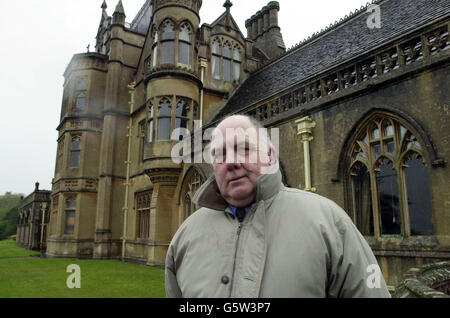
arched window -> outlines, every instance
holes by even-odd
[[[220,69],[221,59],[221,47],[220,43],[218,39],[214,39],[212,46],[212,74],[214,79],[221,79],[221,73]]]
[[[190,194],[186,194],[185,199],[185,218],[189,217],[192,213],[193,208],[192,207],[192,201],[189,195]]]
[[[170,101],[166,98],[163,98],[160,102],[159,108],[158,125],[158,140],[170,140],[171,132],[171,105]]]
[[[227,82],[239,81],[241,74],[241,70],[242,58],[241,51],[238,45],[235,45],[232,49],[232,46],[227,40],[224,44],[222,48],[220,42],[216,37],[212,44],[212,55],[211,59],[212,63],[212,74],[214,79],[223,80]]]
[[[178,63],[180,63],[186,65],[190,65],[191,55],[191,27],[186,23],[185,23],[181,26],[179,34],[178,53]]]
[[[152,143],[154,138],[154,107],[152,103],[150,103],[148,107],[148,115],[149,113],[148,122],[148,143]]]
[[[195,212],[195,206],[192,200],[195,194],[204,182],[204,180],[201,176],[197,169],[193,168],[186,177],[182,187],[184,195],[183,200],[185,214],[185,218],[189,217],[193,213]]]
[[[229,82],[231,82],[231,47],[229,43],[227,41],[224,45],[223,50],[223,80]]]
[[[233,80],[235,81],[239,81],[241,72],[241,67],[242,59],[240,50],[238,46],[236,45],[233,50]]]
[[[177,101],[176,114],[176,118],[175,122],[176,128],[183,128],[188,129],[189,117],[189,101],[183,98],[182,98]],[[184,136],[179,136],[180,140],[182,140]]]
[[[370,236],[388,236],[433,235],[434,231],[432,218],[431,197],[427,165],[420,142],[406,124],[388,114],[383,113],[374,115],[370,121],[361,129],[349,153],[350,166],[348,172],[353,215],[355,223],[363,235]]]
[[[174,25],[169,21],[167,21],[163,26],[162,30],[161,43],[161,64],[173,64],[174,62],[174,48],[175,34]]]
[[[157,66],[158,56],[158,48],[159,34],[157,30],[155,29],[154,28],[153,35],[152,54],[152,67],[156,67]]]

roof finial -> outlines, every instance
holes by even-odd
[[[233,6],[233,5],[230,0],[226,0],[223,6],[226,8],[227,12],[229,12],[231,7]]]
[[[119,1],[115,9],[114,14],[121,14],[125,15],[125,11],[122,3],[122,0],[119,0]]]
[[[103,10],[104,11],[107,9],[107,5],[105,0],[103,0],[102,6],[101,7]]]

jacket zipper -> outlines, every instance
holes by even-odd
[[[230,298],[231,298],[234,287],[235,278],[236,262],[237,255],[240,237],[240,234],[243,226],[243,222],[240,222],[239,225],[237,232],[237,238],[236,242],[234,260],[233,265],[233,269],[231,279],[232,279],[230,293]]]

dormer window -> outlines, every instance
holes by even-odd
[[[241,71],[242,59],[241,50],[238,45],[233,46],[227,40],[222,47],[220,41],[217,37],[212,44],[212,54],[211,61],[212,69],[211,69],[213,78],[218,80],[222,80],[228,82],[239,81],[241,76]]]
[[[234,81],[239,81],[241,72],[241,67],[242,59],[240,50],[238,46],[236,45],[233,50],[233,77]]]
[[[223,80],[227,82],[231,82],[231,47],[229,43],[227,42],[226,42],[223,48]]]
[[[220,44],[219,40],[215,39],[212,45],[212,74],[214,79],[216,79],[220,80],[221,78],[221,73],[220,69],[221,59],[220,54],[221,56]]]

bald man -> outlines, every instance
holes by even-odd
[[[203,298],[241,297],[245,298],[298,297],[391,297],[376,260],[369,246],[345,212],[333,202],[318,195],[296,189],[287,188],[282,184],[276,151],[259,123],[246,116],[231,116],[222,121],[212,133],[211,152],[214,175],[203,184],[194,197],[194,201],[200,208],[181,225],[169,246],[166,261],[166,297]]]

